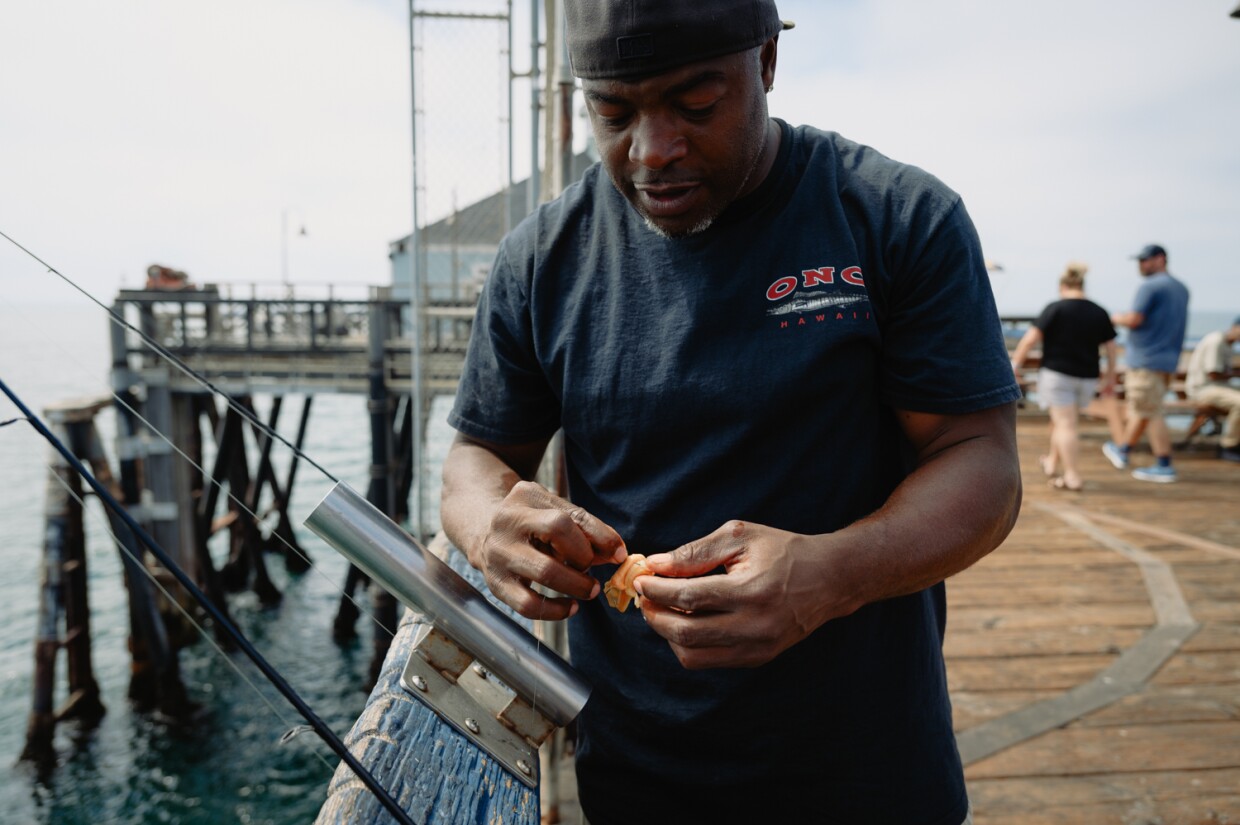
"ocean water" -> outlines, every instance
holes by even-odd
[[[18,762],[32,700],[33,644],[39,590],[48,445],[31,427],[20,421],[0,430],[0,647],[0,823],[283,823],[312,821],[322,803],[338,758],[310,731],[279,744],[284,733],[305,722],[242,653],[223,654],[204,639],[180,652],[183,683],[201,711],[190,722],[176,722],[131,709],[126,696],[129,674],[127,599],[118,554],[97,501],[87,501],[86,528],[94,671],[107,712],[99,726],[88,730],[71,720],[56,726],[57,767],[46,777],[38,777],[29,764]],[[264,610],[252,594],[233,594],[228,601],[231,615],[254,644],[309,705],[342,737],[363,707],[374,625],[359,619],[357,642],[340,648],[330,636],[348,563],[306,530],[298,529],[299,542],[315,562],[312,571],[291,577],[277,556],[267,556],[269,571],[285,598],[279,606]],[[50,402],[108,393],[108,323],[105,313],[81,299],[68,308],[0,305],[0,378],[37,414]],[[369,433],[363,396],[318,396],[314,401],[304,452],[343,481],[364,492],[368,477]],[[332,486],[329,479],[304,461],[299,468],[290,514],[297,526]],[[432,417],[427,473],[436,473],[449,437],[445,421],[447,399],[438,399]],[[300,405],[296,396],[287,399],[281,431],[292,442]],[[96,419],[109,451],[116,428],[111,410]],[[427,489],[425,522],[431,529],[438,523],[437,492]],[[20,415],[8,399],[0,396],[0,423]],[[58,662],[58,703],[64,700],[66,675],[63,655]],[[287,466],[287,448],[278,447],[277,468]],[[262,417],[270,399],[257,397]],[[217,546],[217,561],[228,548]]]

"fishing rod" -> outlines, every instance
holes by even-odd
[[[316,733],[353,771],[395,819],[403,825],[415,824],[390,794],[352,754],[339,738],[249,641],[244,635],[206,595],[154,539],[137,522],[80,461],[0,377],[0,389],[17,407],[29,423],[66,461],[88,484],[97,495],[151,551],[158,560],[254,663],[268,680],[296,709]]]

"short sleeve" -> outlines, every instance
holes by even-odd
[[[1020,393],[1011,368],[994,299],[976,231],[962,203],[958,199],[940,221],[921,229],[915,224],[908,231],[922,234],[905,244],[904,261],[894,261],[885,318],[880,318],[883,342],[881,388],[886,402],[899,409],[939,414],[965,414],[1018,400]]]
[[[1134,298],[1133,311],[1141,314],[1144,316],[1148,315],[1152,306],[1157,290],[1150,279],[1146,279],[1139,286]]]
[[[1045,333],[1051,325],[1056,312],[1056,304],[1052,303],[1047,305],[1033,322],[1033,326]]]
[[[1116,339],[1118,334],[1108,314],[1104,310],[1099,307],[1097,328],[1099,344],[1108,342]]]
[[[536,441],[553,435],[560,425],[560,405],[538,361],[532,329],[527,289],[509,263],[506,246],[502,245],[480,298],[458,390],[448,423],[465,435],[503,444],[516,444]]]

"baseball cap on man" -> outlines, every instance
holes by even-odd
[[[1155,244],[1149,244],[1144,247],[1133,257],[1139,261],[1143,261],[1158,255],[1166,257],[1167,253],[1162,246]]]
[[[773,0],[565,0],[568,50],[574,74],[583,79],[629,80],[660,73],[688,64],[746,50],[760,45],[794,24],[780,19]]]

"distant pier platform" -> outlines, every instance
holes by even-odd
[[[342,298],[329,291],[316,297],[295,293],[239,295],[209,287],[179,290],[120,290],[112,308],[193,370],[209,378],[218,388],[233,395],[260,392],[300,394],[329,393],[366,394],[369,390],[371,330],[377,316],[383,323],[384,377],[389,393],[408,394],[411,390],[413,344],[409,302],[390,299],[387,289],[372,287],[366,297]],[[455,392],[475,310],[474,303],[442,301],[422,307],[422,387],[427,396]],[[169,374],[172,389],[190,391],[200,388],[192,378],[174,370]],[[159,358],[134,339],[127,348],[134,353],[148,352],[154,364]]]

